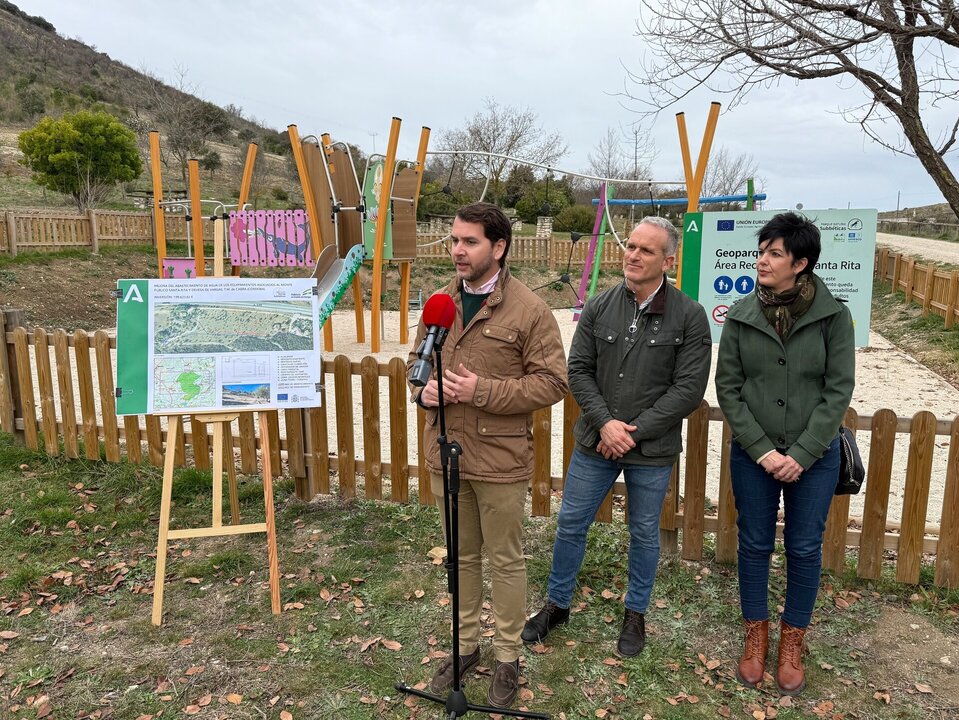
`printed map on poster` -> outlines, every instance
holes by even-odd
[[[118,281],[117,414],[195,412],[248,407],[256,410],[319,406],[320,361],[316,282],[312,279],[199,278],[190,280],[124,280]]]

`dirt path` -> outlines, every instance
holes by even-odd
[[[920,238],[882,233],[877,233],[877,245],[888,247],[895,252],[900,252],[920,257],[931,261],[959,265],[959,243],[924,238]]]

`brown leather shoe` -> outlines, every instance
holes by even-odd
[[[431,693],[440,694],[447,692],[452,688],[453,680],[453,653],[443,660],[433,677],[430,684]],[[459,675],[461,684],[467,672],[479,663],[480,659],[480,650],[478,646],[473,652],[468,655],[460,655],[460,671]]]
[[[755,688],[763,679],[768,649],[768,620],[745,620],[746,633],[744,651],[738,665],[736,676],[738,681],[747,687]]]
[[[777,672],[777,682],[780,692],[784,695],[796,695],[805,688],[805,679],[802,658],[806,628],[795,628],[781,621],[781,630],[779,648]]]
[[[495,668],[488,693],[488,701],[491,706],[505,709],[511,707],[515,700],[518,692],[519,676],[519,669],[518,660],[511,662],[504,662],[496,661]]]

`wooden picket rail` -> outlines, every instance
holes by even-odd
[[[868,433],[867,479],[862,518],[850,518],[848,497],[834,500],[824,539],[824,567],[837,571],[844,569],[849,548],[858,549],[857,572],[863,578],[879,578],[884,550],[897,550],[895,577],[904,583],[917,583],[923,554],[936,553],[935,584],[959,588],[959,417],[944,421],[923,410],[911,418],[900,418],[891,410],[882,408],[869,417],[847,412],[846,424],[863,438]],[[423,413],[418,411],[415,435],[410,435],[405,362],[399,357],[382,364],[369,357],[356,363],[341,355],[322,362],[326,381],[322,408],[284,411],[282,427],[277,411],[260,412],[275,448],[270,464],[278,474],[281,448],[301,499],[334,491],[329,475],[335,470],[339,497],[409,502],[410,484],[415,480],[419,504],[432,503],[428,474],[422,461]],[[0,311],[0,430],[17,435],[26,446],[54,455],[161,465],[168,431],[158,416],[117,418],[114,397],[114,340],[102,331],[68,333],[18,327],[19,313]],[[728,463],[731,434],[720,410],[705,403],[687,418],[686,450],[676,467],[661,517],[662,546],[694,561],[704,557],[704,533],[715,533],[715,558],[728,563],[736,558],[735,512]],[[554,506],[554,492],[563,490],[563,476],[551,476],[552,412],[548,409],[533,413],[534,473],[531,484],[532,515],[549,516]],[[255,469],[260,445],[252,413],[243,413],[225,439],[247,474]],[[195,418],[174,437],[178,463],[209,454],[209,427]],[[716,433],[722,434],[718,503],[715,514],[706,513],[707,446]],[[563,468],[568,462],[573,445],[572,426],[580,410],[569,395],[562,403]],[[940,518],[927,518],[932,474],[945,477]],[[896,439],[908,436],[907,468],[903,478],[892,478]],[[889,498],[894,479],[905,488],[901,518],[889,518]],[[948,439],[950,450],[945,469],[933,464],[933,450],[938,438]],[[612,519],[611,496],[598,514],[602,520]],[[409,464],[410,441],[417,443],[419,463]],[[358,384],[361,416],[354,415],[353,396]],[[363,444],[362,458],[357,456],[358,436]],[[383,446],[389,446],[389,462],[383,458]],[[621,494],[626,490],[619,482],[613,492]],[[333,390],[332,408],[325,403]]]
[[[574,268],[581,269],[585,264],[589,248],[590,237],[587,233],[574,243],[568,238],[554,236],[545,238],[537,237],[513,237],[508,257],[511,264],[532,264],[555,270],[564,270],[569,263]],[[449,261],[448,243],[436,242],[442,239],[444,235],[433,235],[418,237],[417,260],[432,261]],[[600,262],[600,267],[610,269],[622,267],[622,251],[611,235],[607,234]]]
[[[52,252],[73,249],[85,249],[97,254],[101,245],[154,245],[153,217],[151,213],[96,210],[91,209],[85,214],[44,210],[19,209],[3,211],[0,226],[0,254],[16,255],[23,252]],[[184,215],[169,213],[164,216],[167,240],[173,242],[185,242],[187,238],[187,223]],[[212,242],[213,223],[205,222],[203,228],[205,241]]]
[[[921,305],[923,317],[933,314],[943,318],[946,329],[952,328],[959,316],[959,271],[939,269],[935,264],[921,264],[915,259],[901,253],[891,253],[888,248],[879,248],[876,253],[875,276],[882,281],[890,282],[893,290],[903,292],[906,304],[914,302]]]

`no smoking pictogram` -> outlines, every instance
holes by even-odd
[[[712,320],[718,324],[724,324],[728,310],[729,309],[727,305],[717,305],[712,311]]]

